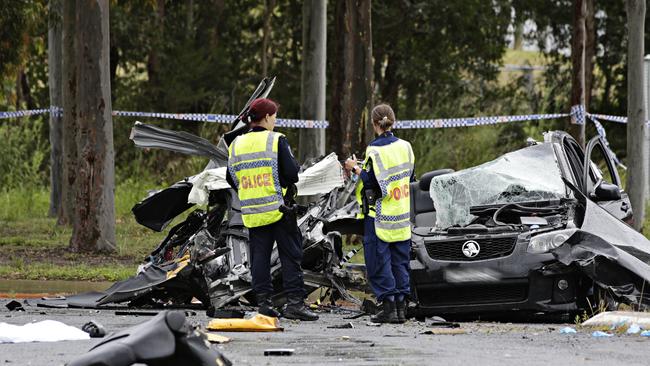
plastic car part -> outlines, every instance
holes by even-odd
[[[137,363],[144,363],[150,366],[167,366],[184,364],[199,365],[231,365],[230,361],[226,358],[207,341],[207,336],[188,323],[184,313],[178,312],[165,311],[146,322],[121,332],[110,335],[103,341],[95,346],[87,353],[70,362],[68,366],[125,366]]]

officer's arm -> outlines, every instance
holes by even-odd
[[[278,167],[280,182],[282,187],[287,187],[298,182],[298,174],[300,167],[297,162],[292,153],[288,142],[284,136],[279,138],[278,145]]]
[[[233,189],[237,190],[237,188],[233,180],[232,179],[229,169],[230,168],[227,168],[226,173],[226,178],[227,182]]]
[[[364,188],[368,189],[372,189],[379,188],[379,184],[378,183],[372,167],[371,159],[368,159],[368,163],[366,164],[367,168],[361,170],[360,177],[363,183]]]

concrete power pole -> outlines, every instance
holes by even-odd
[[[648,171],[648,160],[647,129],[645,125],[646,117],[643,77],[644,34],[645,16],[645,0],[626,0],[626,6],[628,33],[628,98],[627,149],[627,189],[634,212],[635,218],[634,229],[642,230],[645,218],[645,209],[647,197]]]
[[[308,120],[325,120],[326,82],[326,34],[327,0],[305,0],[303,4],[303,28],[302,32],[303,38],[302,65],[301,90],[301,118]],[[325,129],[301,129],[299,133],[299,149],[298,158],[300,163],[310,158],[321,156],[325,153]]]
[[[572,78],[571,106],[578,105],[585,105],[585,72],[586,22],[587,8],[585,0],[574,0],[574,8],[573,27],[571,44]],[[566,127],[573,137],[577,139],[581,146],[585,147],[585,125],[571,123]]]

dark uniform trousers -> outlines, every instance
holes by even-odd
[[[374,293],[378,301],[382,302],[386,296],[397,296],[401,295],[407,298],[410,293],[409,273],[410,251],[411,240],[388,243],[383,241],[377,237],[374,224],[375,224],[374,218],[367,216],[364,220],[364,256],[368,278]]]
[[[253,228],[249,228],[249,232],[251,259],[251,272],[254,292],[259,295],[270,295],[274,293],[270,271],[270,260],[274,242],[277,244],[282,271],[283,287],[288,296],[304,297],[305,293],[303,286],[303,272],[301,266],[303,253],[302,246],[302,236],[297,224],[295,217],[285,214],[279,221],[268,225]]]

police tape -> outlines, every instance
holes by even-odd
[[[112,116],[135,117],[144,117],[190,121],[230,124],[238,117],[234,115],[214,114],[184,113],[164,113],[150,112],[120,111],[112,111]],[[307,120],[279,118],[276,121],[276,126],[280,127],[295,128],[327,128],[329,124],[328,121],[320,120]],[[62,108],[54,106],[48,109],[42,109],[0,112],[0,119],[18,118],[50,113],[56,116],[60,116],[63,112]]]
[[[147,112],[125,111],[113,111],[112,116],[139,117],[146,117],[164,119],[168,119],[203,122],[230,124],[238,117],[234,115],[214,114],[186,113],[167,113]],[[327,128],[329,124],[327,121],[319,120],[308,120],[294,119],[276,118],[276,127],[303,128]]]
[[[572,106],[570,113],[540,114],[474,117],[438,119],[402,120],[396,121],[394,128],[399,129],[446,128],[481,126],[517,122],[553,119],[571,117],[574,124],[584,124],[586,117],[626,124],[628,117],[621,116],[587,113],[583,105]],[[112,116],[133,117],[142,117],[227,124],[231,123],[238,117],[234,115],[194,113],[171,113],[124,111],[112,111]],[[328,128],[329,122],[325,120],[309,120],[278,118],[275,126],[291,128],[316,128],[321,129]],[[53,106],[48,109],[41,109],[0,112],[0,119],[18,118],[49,113],[58,116],[62,115],[63,109]],[[645,122],[650,128],[650,120]]]
[[[394,128],[399,129],[441,128],[468,127],[490,125],[512,122],[553,119],[572,116],[570,113],[559,113],[557,114],[540,114],[522,115],[500,116],[473,117],[463,118],[436,119],[416,120],[400,120],[396,121]]]
[[[18,118],[22,117],[38,115],[43,114],[50,113],[50,109],[35,109],[33,110],[10,111],[1,111],[0,114],[0,119]]]

